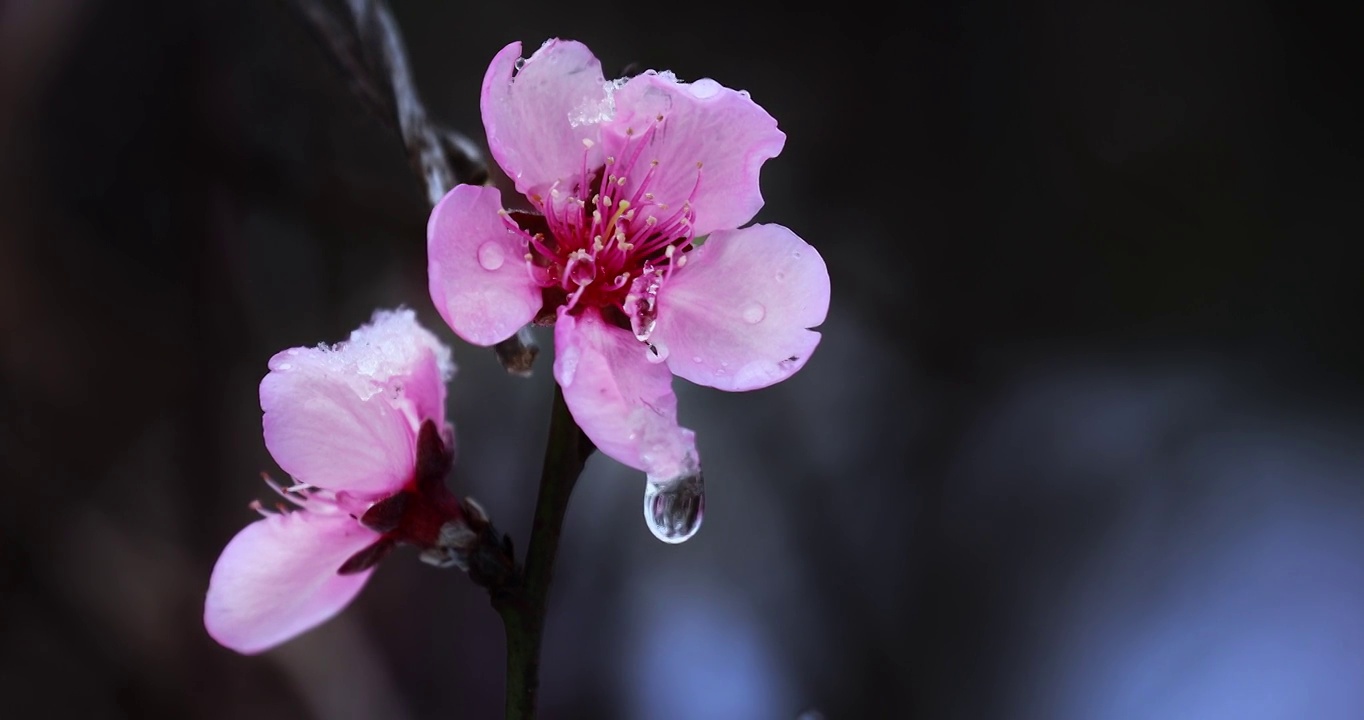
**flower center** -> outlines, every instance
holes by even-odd
[[[600,167],[587,167],[587,153],[595,143],[585,139],[584,166],[576,178],[550,186],[548,198],[538,194],[529,197],[539,214],[513,212],[504,214],[507,222],[530,237],[525,263],[533,281],[544,290],[544,309],[538,321],[551,323],[560,306],[575,314],[586,308],[597,308],[607,320],[632,330],[639,340],[646,343],[655,325],[658,292],[673,269],[684,265],[693,240],[694,200],[701,178],[701,164],[697,162],[695,183],[688,198],[676,208],[658,200],[652,191],[663,169],[658,160],[642,161],[642,155],[660,126],[656,123],[637,138],[631,129],[620,157],[610,156]]]

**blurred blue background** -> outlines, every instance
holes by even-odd
[[[445,3],[393,0],[418,86],[434,117],[483,143],[477,96],[487,62],[510,40],[582,39],[612,73],[634,63],[749,90],[789,134],[785,151],[765,167],[763,221],[789,225],[824,255],[835,291],[821,346],[801,374],[776,387],[735,396],[677,381],[683,423],[697,429],[710,487],[704,528],[681,547],[654,541],[641,519],[642,477],[602,457],[593,458],[572,500],[550,608],[543,671],[543,717],[756,720],[903,718],[1344,720],[1364,717],[1364,403],[1359,203],[1361,148],[1353,18],[1245,2],[1097,4],[1067,0],[1032,9],[1001,3],[871,5]],[[297,15],[279,1],[18,0],[0,5],[0,455],[7,497],[0,505],[0,690],[6,717],[167,718],[496,718],[502,707],[503,630],[484,593],[457,572],[440,572],[399,551],[339,619],[267,655],[245,659],[215,645],[201,629],[202,600],[212,562],[266,492],[258,473],[277,470],[262,444],[256,386],[277,349],[342,339],[377,307],[410,306],[453,347],[459,368],[449,405],[460,443],[452,487],[475,498],[524,547],[552,390],[547,356],[529,381],[506,376],[489,352],[462,343],[438,320],[425,289],[425,197],[393,132],[366,112]]]

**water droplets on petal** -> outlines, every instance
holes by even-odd
[[[640,342],[647,342],[656,325],[657,315],[657,298],[661,284],[661,278],[656,268],[646,264],[640,274],[633,281],[623,309],[629,315],[633,332]]]
[[[577,347],[569,346],[564,349],[558,361],[559,366],[557,370],[558,381],[562,387],[567,388],[573,383],[580,357],[580,351]]]
[[[661,541],[672,544],[682,543],[694,536],[701,526],[704,512],[704,479],[700,468],[678,478],[659,479],[652,476],[648,477],[644,499],[644,517],[651,532]]]
[[[742,316],[745,322],[751,324],[755,324],[761,322],[765,316],[765,308],[761,303],[755,302],[750,302],[742,311]]]
[[[481,267],[488,271],[494,271],[500,268],[505,262],[505,252],[501,245],[492,241],[482,243],[477,252],[478,261]]]
[[[570,259],[568,267],[568,276],[569,280],[579,286],[584,286],[592,283],[596,276],[597,272],[596,262],[591,256],[585,253],[581,253]]]
[[[660,342],[649,343],[646,352],[646,358],[652,363],[657,364],[666,361],[669,355],[669,351],[666,345]]]

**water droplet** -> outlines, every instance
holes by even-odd
[[[650,362],[655,364],[664,362],[668,357],[669,351],[666,345],[660,342],[650,343],[645,355]]]
[[[632,329],[639,342],[646,342],[656,326],[657,318],[657,298],[661,283],[657,269],[646,263],[640,274],[633,281],[623,309],[630,318]]]
[[[570,259],[568,267],[568,279],[581,287],[592,283],[597,276],[597,267],[593,258],[584,253]]]
[[[682,543],[694,536],[701,526],[704,510],[704,482],[702,472],[698,469],[693,472],[674,479],[661,481],[649,476],[644,499],[644,516],[649,529],[661,541],[672,544]]]
[[[278,369],[283,370],[290,370],[292,366],[291,363],[281,363],[278,365]]]
[[[642,314],[631,317],[633,331],[637,339],[643,342],[647,341],[656,325],[656,319]]]
[[[802,256],[801,252],[798,250],[792,252],[792,257],[795,259],[800,259]]]
[[[505,254],[503,249],[497,242],[489,241],[481,245],[477,252],[478,262],[485,270],[494,271],[501,267],[504,263],[505,259]]]
[[[765,316],[765,308],[761,303],[753,302],[745,307],[742,312],[742,316],[745,321],[750,324],[755,324],[761,321]]]
[[[693,362],[698,363],[698,364],[703,362],[703,358],[701,356],[697,355],[692,358]]]
[[[786,273],[783,271],[778,271],[775,276],[775,279],[779,282],[783,282],[786,278]]]
[[[554,371],[555,376],[561,386],[566,389],[573,383],[580,358],[580,349],[569,345],[555,362]]]
[[[515,62],[514,66],[515,70],[519,71],[523,69],[526,63],[526,58],[518,58]]]

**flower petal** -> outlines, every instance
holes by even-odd
[[[626,197],[633,196],[649,162],[659,161],[647,188],[658,202],[677,209],[690,198],[696,214],[693,224],[697,237],[720,229],[733,229],[752,219],[763,204],[759,183],[760,168],[766,160],[776,156],[784,146],[785,134],[777,128],[776,120],[744,94],[706,78],[693,83],[678,83],[670,73],[647,73],[632,78],[613,94],[617,115],[603,128],[602,140],[608,154],[624,162],[635,156],[641,138],[649,139],[634,165],[625,170],[629,178]],[[656,132],[645,132],[654,123],[660,124]]]
[[[550,39],[516,70],[522,43],[513,42],[496,55],[484,77],[481,100],[482,115],[492,155],[523,195],[544,191],[553,182],[581,172],[586,151],[588,169],[602,165],[601,147],[585,147],[584,140],[596,141],[599,123],[612,115],[613,103],[597,59],[583,43]]]
[[[626,330],[606,324],[594,310],[574,318],[561,310],[555,328],[556,357],[553,371],[575,420],[600,451],[624,464],[659,478],[672,479],[697,466],[694,433],[676,424],[676,395],[672,392],[672,373],[661,363],[651,363],[646,359],[647,347]]]
[[[413,310],[404,308],[396,311],[377,311],[371,322],[352,332],[348,341],[333,351],[346,361],[354,365],[356,376],[388,391],[389,401],[407,412],[413,428],[419,428],[423,421],[431,420],[439,427],[444,427],[445,415],[446,383],[452,378],[455,369],[450,350],[432,333],[419,324]]]
[[[786,227],[770,224],[713,233],[704,244],[688,253],[686,264],[669,275],[658,294],[658,320],[651,339],[665,344],[668,365],[674,373],[697,384],[733,391],[758,389],[785,379],[802,367],[818,343],[821,335],[808,329],[823,323],[828,309],[830,286],[827,270],[819,253]]]
[[[347,559],[381,537],[358,522],[346,514],[322,514],[300,511],[270,516],[245,527],[228,544],[213,569],[206,598],[204,620],[208,633],[221,644],[246,655],[261,652],[288,640],[326,621],[346,606],[362,588],[373,570],[344,576],[336,572]]]
[[[365,343],[368,336],[358,331],[350,341],[335,348],[291,348],[270,359],[270,371],[260,384],[265,445],[284,471],[300,483],[330,490],[374,496],[394,491],[411,478],[415,462],[415,429],[400,384],[414,373],[420,358],[408,358],[413,364],[383,355],[388,346]],[[428,390],[418,393],[428,403]],[[406,374],[396,375],[398,369],[408,369]]]
[[[460,184],[450,191],[434,209],[428,223],[429,287],[434,305],[450,327],[465,340],[477,345],[487,346],[508,338],[533,318],[542,305],[541,291],[530,278],[524,260],[527,244],[525,235],[509,227],[498,214],[502,209],[500,192],[494,188]]]

